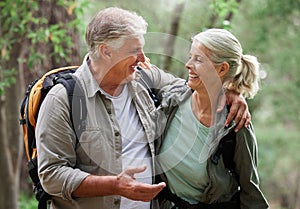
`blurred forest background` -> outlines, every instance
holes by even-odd
[[[11,209],[21,208],[25,209],[36,208],[36,202],[32,196],[30,184],[26,171],[26,159],[24,153],[21,132],[18,122],[20,104],[28,84],[48,70],[54,68],[69,65],[79,65],[87,49],[84,40],[84,33],[86,25],[96,12],[109,6],[116,6],[135,11],[144,17],[149,24],[145,48],[145,53],[150,58],[152,63],[179,76],[184,78],[186,74],[184,64],[188,57],[188,49],[192,35],[207,28],[215,27],[228,29],[239,39],[244,49],[244,54],[256,55],[261,63],[261,92],[252,100],[248,100],[259,145],[259,168],[262,188],[273,209],[300,209],[300,110],[299,106],[300,90],[300,72],[299,68],[300,50],[300,0],[171,0],[76,0],[0,0],[0,143],[0,177],[1,181],[0,194],[0,208]]]

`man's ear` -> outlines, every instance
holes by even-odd
[[[219,76],[222,78],[228,73],[230,65],[229,67],[229,64],[227,62],[223,62],[219,68],[218,71]]]
[[[105,44],[100,44],[98,48],[99,52],[99,53],[103,59],[110,59],[112,54],[111,48]]]

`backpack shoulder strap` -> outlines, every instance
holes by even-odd
[[[235,131],[231,131],[221,140],[223,140],[222,144],[223,148],[222,153],[223,160],[225,167],[231,171],[232,172],[234,172],[235,168],[235,163],[233,159],[234,158],[236,143],[236,133]]]
[[[234,172],[235,168],[235,163],[233,159],[234,158],[236,143],[236,132],[234,131],[230,131],[229,133],[222,138],[217,149],[217,150],[211,159],[214,164],[218,164],[218,159],[219,161],[221,154],[222,156],[224,165],[230,172]]]
[[[66,89],[68,97],[70,109],[70,119],[72,123],[72,125],[76,135],[76,146],[78,143],[81,135],[84,130],[85,130],[86,126],[86,121],[87,111],[85,97],[83,90],[79,82],[75,76],[71,74],[68,74],[58,77],[55,82],[58,83],[62,84]]]

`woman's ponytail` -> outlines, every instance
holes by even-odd
[[[235,91],[240,93],[246,98],[252,98],[255,96],[259,89],[259,62],[258,62],[256,57],[251,55],[242,55],[241,58],[241,62],[237,69],[236,73],[232,79],[229,79],[230,81],[228,88]]]

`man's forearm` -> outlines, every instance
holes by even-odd
[[[79,186],[72,194],[73,197],[88,197],[101,196],[118,195],[123,196],[130,199],[140,201],[145,201],[147,202],[152,200],[166,185],[164,182],[157,184],[153,184],[153,185],[136,181],[134,175],[141,172],[145,171],[146,167],[147,166],[143,165],[138,167],[129,167],[116,176],[101,176],[89,175],[83,180]]]
[[[72,194],[73,197],[87,197],[104,196],[115,195],[117,194],[115,186],[116,178],[118,177],[114,176],[101,176],[89,175],[83,180],[79,186]]]

